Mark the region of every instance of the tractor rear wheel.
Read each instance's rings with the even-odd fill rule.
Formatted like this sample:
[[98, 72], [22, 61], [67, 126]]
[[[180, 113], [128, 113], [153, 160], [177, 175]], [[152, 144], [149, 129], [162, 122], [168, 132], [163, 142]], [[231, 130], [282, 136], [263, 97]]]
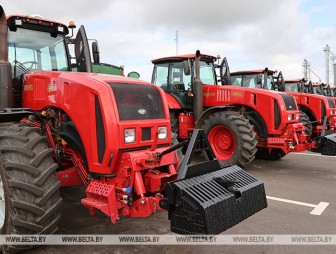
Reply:
[[304, 112], [300, 110], [300, 123], [303, 123], [305, 126], [305, 133], [307, 136], [311, 136], [312, 134], [312, 124], [310, 122], [308, 115]]
[[[60, 212], [62, 201], [59, 194], [60, 182], [56, 177], [55, 171], [57, 166], [51, 158], [52, 149], [47, 147], [45, 138], [39, 134], [39, 129], [20, 123], [2, 123], [0, 126], [0, 224], [1, 234], [5, 235], [14, 234], [23, 235], [52, 234], [57, 230], [61, 216]], [[1, 248], [2, 252], [16, 252], [35, 247], [34, 245], [3, 245]]]
[[266, 148], [259, 148], [256, 154], [256, 158], [258, 159], [265, 160], [269, 160], [273, 161], [278, 160], [282, 158], [286, 155], [283, 151], [282, 149], [275, 149], [275, 148], [271, 150], [271, 152]]
[[256, 135], [253, 130], [253, 126], [243, 116], [231, 111], [223, 111], [221, 112], [216, 112], [208, 116], [204, 121], [201, 127], [206, 133], [213, 150], [222, 167], [235, 164], [244, 167], [254, 159], [257, 151], [256, 144], [257, 146]]

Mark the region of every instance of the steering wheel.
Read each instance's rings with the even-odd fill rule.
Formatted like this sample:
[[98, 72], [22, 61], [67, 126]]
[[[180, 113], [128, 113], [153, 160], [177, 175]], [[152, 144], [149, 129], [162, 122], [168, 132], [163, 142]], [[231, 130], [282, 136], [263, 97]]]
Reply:
[[39, 62], [33, 61], [28, 61], [21, 63], [24, 65], [30, 64], [30, 67], [26, 67], [29, 69], [33, 69], [33, 67], [35, 65], [36, 68], [34, 68], [35, 69], [37, 69], [38, 63]]
[[13, 62], [14, 68], [18, 68], [22, 73], [23, 74], [30, 71], [29, 70], [23, 63], [22, 63], [16, 60]]

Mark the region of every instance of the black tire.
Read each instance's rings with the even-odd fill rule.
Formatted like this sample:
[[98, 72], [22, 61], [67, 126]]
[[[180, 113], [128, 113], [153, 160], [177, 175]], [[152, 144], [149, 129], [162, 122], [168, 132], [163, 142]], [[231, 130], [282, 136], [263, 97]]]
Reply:
[[312, 134], [312, 123], [311, 125], [310, 120], [307, 114], [304, 112], [300, 110], [300, 123], [303, 123], [305, 126], [305, 133], [307, 136], [311, 136]]
[[256, 159], [266, 160], [270, 160], [273, 161], [278, 160], [282, 158], [287, 155], [282, 151], [284, 150], [278, 149], [272, 149], [270, 153], [268, 148], [259, 148], [256, 154]]
[[[232, 111], [223, 111], [221, 112], [216, 112], [210, 115], [206, 118], [201, 126], [201, 128], [205, 130], [211, 145], [219, 162], [222, 167], [230, 165], [237, 165], [244, 167], [254, 159], [257, 151], [257, 145], [256, 134], [253, 130], [253, 127], [246, 118]], [[221, 141], [216, 141], [224, 139], [224, 146], [226, 146], [225, 139], [225, 131], [227, 131], [229, 137], [226, 139], [231, 141], [227, 149], [221, 147]], [[221, 128], [224, 130], [224, 134], [216, 134], [216, 130]], [[218, 142], [214, 145], [214, 141]]]
[[[178, 119], [175, 112], [174, 111], [170, 111], [170, 120], [172, 136], [172, 145], [175, 145], [179, 143], [179, 137], [178, 133], [179, 127]], [[182, 150], [182, 148], [180, 148], [176, 150], [176, 152], [179, 162], [181, 162], [184, 157]]]
[[[21, 235], [52, 234], [57, 231], [61, 216], [60, 211], [62, 204], [62, 200], [59, 194], [60, 182], [56, 177], [55, 171], [58, 165], [52, 159], [51, 155], [53, 150], [46, 145], [46, 138], [39, 134], [40, 129], [19, 123], [2, 123], [0, 126], [0, 179], [2, 183], [2, 189], [4, 193], [5, 216], [0, 225], [2, 234], [17, 234]], [[16, 252], [35, 247], [34, 245], [5, 245], [0, 248], [3, 253], [10, 252]]]
[[170, 118], [171, 130], [175, 135], [176, 133], [178, 138], [179, 125], [178, 127], [178, 118], [175, 112], [174, 111], [170, 111]]

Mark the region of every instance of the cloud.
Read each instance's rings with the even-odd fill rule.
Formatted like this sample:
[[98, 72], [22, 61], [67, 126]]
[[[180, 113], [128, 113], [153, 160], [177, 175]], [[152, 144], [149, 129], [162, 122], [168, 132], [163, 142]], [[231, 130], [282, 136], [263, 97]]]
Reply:
[[[285, 78], [294, 78], [302, 76], [302, 62], [305, 57], [318, 69], [317, 73], [324, 77], [324, 54], [322, 49], [327, 42], [333, 48], [335, 39], [335, 24], [331, 24], [327, 21], [316, 23], [318, 19], [323, 19], [323, 15], [316, 17], [312, 13], [318, 15], [319, 11], [335, 5], [328, 0], [318, 5], [311, 0], [286, 0], [280, 1], [258, 0], [253, 1], [247, 0], [232, 1], [214, 0], [202, 1], [182, 0], [172, 0], [168, 1], [150, 0], [141, 1], [133, 0], [92, 1], [86, 0], [65, 1], [61, 0], [49, 3], [47, 9], [45, 1], [37, 0], [31, 2], [19, 1], [8, 1], [2, 4], [7, 14], [12, 13], [39, 14], [46, 18], [57, 20], [66, 23], [71, 20], [75, 21], [77, 25], [84, 24], [89, 38], [94, 38], [99, 41], [102, 62], [118, 65], [125, 65], [126, 72], [133, 70], [139, 71], [143, 79], [150, 81], [152, 66], [150, 60], [156, 58], [176, 54], [175, 32], [179, 30], [179, 54], [191, 53], [198, 49], [202, 52], [215, 55], [219, 54], [228, 58], [231, 70], [263, 68], [267, 66], [274, 69], [283, 70]], [[316, 28], [316, 24], [322, 25]]]

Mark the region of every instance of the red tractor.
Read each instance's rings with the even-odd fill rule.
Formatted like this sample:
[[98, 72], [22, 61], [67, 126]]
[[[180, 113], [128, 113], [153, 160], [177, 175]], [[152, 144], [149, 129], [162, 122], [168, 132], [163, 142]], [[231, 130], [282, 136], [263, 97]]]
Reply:
[[[304, 124], [306, 128], [305, 133], [310, 136], [312, 140], [317, 139], [321, 136], [322, 130], [325, 129], [329, 134], [336, 132], [336, 110], [334, 101], [330, 98], [323, 96], [303, 93], [306, 90], [312, 90], [312, 87], [309, 87], [310, 82], [300, 79], [296, 80], [284, 81], [281, 71], [277, 75], [275, 71], [269, 70], [267, 67], [266, 69], [246, 71], [237, 71], [231, 73], [231, 81], [233, 85], [250, 87], [271, 90], [286, 92], [294, 97], [299, 107], [300, 113], [300, 122]], [[323, 128], [323, 119], [327, 116], [328, 118], [328, 124]], [[316, 148], [316, 142], [313, 142], [311, 147]]]
[[[80, 28], [75, 39], [68, 37], [68, 27], [61, 23], [36, 17], [18, 15], [6, 17], [0, 5], [0, 228], [3, 235], [14, 234], [53, 234], [58, 228], [62, 203], [59, 193], [60, 186], [85, 185], [87, 197], [80, 202], [88, 208], [91, 216], [98, 210], [108, 215], [114, 224], [121, 216], [145, 217], [164, 209], [168, 211], [172, 231], [184, 234], [218, 234], [267, 206], [264, 185], [237, 166], [221, 168], [202, 129], [193, 133], [183, 161], [179, 162], [175, 150], [189, 142], [171, 146], [170, 119], [167, 102], [163, 90], [152, 84], [126, 77], [90, 73], [92, 64], [84, 27]], [[204, 161], [198, 164], [188, 164], [195, 150], [203, 151]], [[16, 252], [33, 246], [11, 245], [2, 245], [2, 252]], [[76, 63], [72, 65], [68, 47], [68, 42], [75, 43]], [[77, 72], [72, 72], [72, 67], [76, 68]]]
[[335, 104], [336, 104], [336, 99], [334, 95], [334, 88], [331, 88], [330, 85], [329, 85], [322, 83], [310, 83], [312, 82], [305, 84], [305, 88], [304, 92], [307, 93], [316, 94], [325, 96], [330, 97], [333, 99]]
[[[307, 150], [309, 148], [308, 137], [304, 132], [304, 126], [299, 121], [299, 112], [294, 98], [288, 94], [242, 87], [224, 85], [230, 82], [230, 71], [225, 57], [219, 67], [216, 63], [217, 58], [213, 56], [204, 54], [200, 55], [200, 67], [195, 67], [199, 61], [195, 54], [161, 58], [153, 60], [154, 68], [152, 78], [152, 82], [165, 90], [170, 110], [173, 132], [178, 134], [180, 140], [187, 139], [191, 131], [195, 128], [200, 128], [205, 130], [214, 151], [218, 159], [224, 162], [229, 161], [244, 166], [254, 158], [257, 144], [258, 151], [257, 156], [260, 158], [276, 160], [291, 152]], [[220, 68], [221, 86], [217, 82], [216, 67]], [[194, 81], [197, 76], [197, 71], [203, 83], [200, 84]]]

